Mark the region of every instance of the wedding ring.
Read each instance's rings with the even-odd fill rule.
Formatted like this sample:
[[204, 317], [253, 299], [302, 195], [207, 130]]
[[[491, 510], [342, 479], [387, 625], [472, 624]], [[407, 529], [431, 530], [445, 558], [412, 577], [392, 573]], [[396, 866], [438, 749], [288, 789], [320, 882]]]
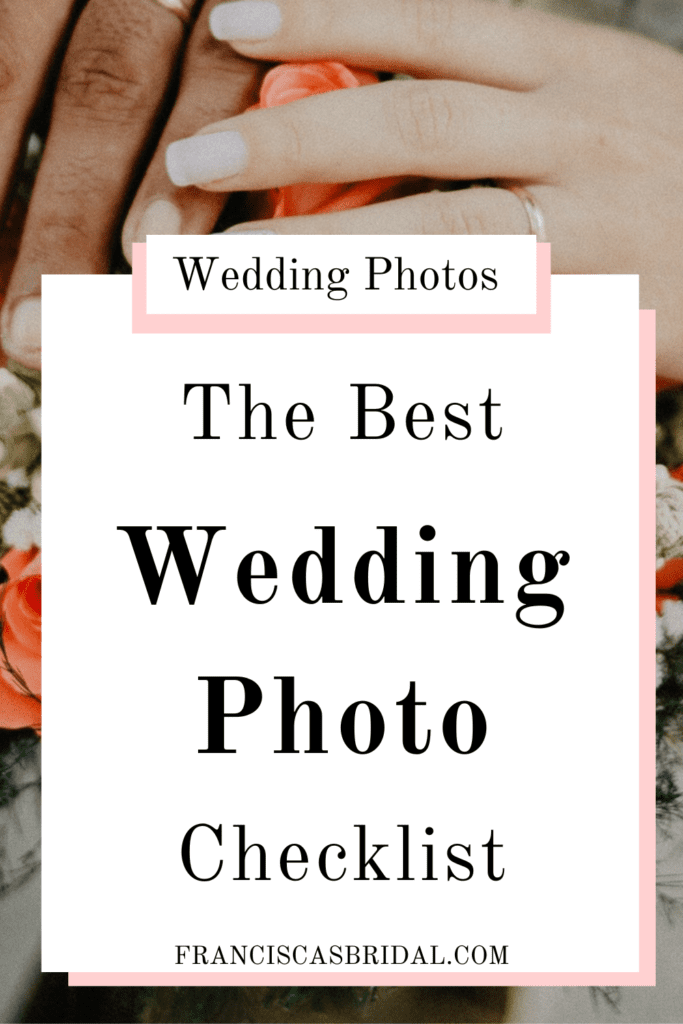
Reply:
[[528, 190], [521, 186], [505, 186], [507, 190], [516, 195], [524, 207], [527, 217], [529, 225], [529, 234], [536, 235], [537, 242], [546, 242], [545, 219], [542, 210]]
[[193, 4], [192, 0], [155, 0], [159, 5], [177, 15], [180, 20], [185, 24], [189, 23], [191, 19], [192, 9]]

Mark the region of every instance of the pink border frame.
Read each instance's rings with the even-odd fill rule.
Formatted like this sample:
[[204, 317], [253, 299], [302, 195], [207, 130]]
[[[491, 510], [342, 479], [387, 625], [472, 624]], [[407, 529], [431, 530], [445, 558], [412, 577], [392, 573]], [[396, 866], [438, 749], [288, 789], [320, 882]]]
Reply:
[[[639, 805], [640, 815], [639, 970], [633, 972], [537, 973], [469, 972], [361, 973], [343, 972], [283, 974], [275, 973], [174, 972], [152, 973], [69, 973], [69, 986], [278, 986], [294, 984], [340, 986], [454, 986], [526, 986], [655, 985], [656, 966], [655, 753], [653, 740], [655, 733], [655, 663], [654, 652], [655, 564], [653, 539], [655, 532], [655, 464], [652, 447], [652, 434], [655, 418], [655, 311], [640, 311], [639, 397], [640, 425], [639, 471], [640, 515], [639, 576], [640, 588], [639, 643], [640, 694], [639, 707]], [[213, 318], [226, 321], [230, 317]]]
[[536, 284], [536, 312], [532, 314], [398, 314], [394, 315], [370, 314], [148, 314], [147, 309], [147, 247], [145, 243], [134, 243], [133, 248], [133, 303], [132, 334], [219, 333], [298, 333], [423, 333], [551, 333], [551, 248], [549, 243], [537, 243]]

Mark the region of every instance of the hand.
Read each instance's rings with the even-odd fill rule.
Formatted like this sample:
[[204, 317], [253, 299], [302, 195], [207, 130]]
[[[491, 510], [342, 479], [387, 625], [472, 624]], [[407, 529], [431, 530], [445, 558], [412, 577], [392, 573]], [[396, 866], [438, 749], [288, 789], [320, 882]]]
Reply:
[[[72, 32], [56, 86], [49, 136], [31, 200], [18, 257], [2, 311], [2, 342], [5, 352], [31, 368], [40, 366], [40, 278], [42, 273], [107, 273], [126, 205], [139, 179], [141, 164], [150, 160], [123, 228], [124, 251], [128, 254], [133, 240], [143, 240], [147, 233], [208, 233], [224, 207], [225, 196], [174, 187], [164, 171], [164, 153], [169, 143], [211, 120], [241, 111], [252, 101], [262, 69], [212, 39], [207, 22], [216, 0], [87, 0]], [[0, 207], [7, 196], [28, 125], [59, 42], [75, 13], [73, 0], [0, 0], [0, 48], [5, 50], [5, 65], [0, 59]], [[160, 133], [159, 114], [168, 111], [169, 94], [181, 61], [182, 68], [177, 96], [156, 148], [149, 141]], [[184, 12], [195, 19], [189, 37]]]
[[6, 0], [0, 4], [0, 96], [2, 100], [0, 126], [0, 219], [3, 223], [10, 186], [21, 154], [31, 116], [42, 92], [58, 45], [69, 21], [73, 0], [34, 0], [30, 4], [17, 0]]
[[[168, 153], [169, 174], [180, 185], [192, 184], [212, 193], [226, 189], [264, 189], [301, 182], [353, 181], [390, 175], [413, 175], [465, 180], [488, 179], [525, 186], [543, 212], [556, 273], [641, 273], [641, 307], [657, 309], [659, 373], [683, 376], [683, 58], [673, 51], [631, 35], [478, 0], [237, 0], [218, 5], [211, 15], [212, 31], [246, 56], [269, 60], [335, 59], [357, 67], [409, 73], [421, 81], [394, 81], [315, 97], [212, 124], [198, 136], [175, 144]], [[248, 229], [311, 233], [529, 233], [529, 219], [520, 198], [503, 187], [431, 193], [347, 212], [250, 224]]]

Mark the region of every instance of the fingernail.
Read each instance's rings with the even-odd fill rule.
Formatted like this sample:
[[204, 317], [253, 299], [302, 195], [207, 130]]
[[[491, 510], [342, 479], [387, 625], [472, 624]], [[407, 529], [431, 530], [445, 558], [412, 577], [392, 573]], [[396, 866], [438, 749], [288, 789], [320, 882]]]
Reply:
[[137, 225], [129, 219], [125, 223], [122, 235], [122, 246], [125, 257], [132, 266], [132, 244], [137, 243], [146, 243], [148, 235], [177, 235], [182, 233], [182, 216], [180, 211], [171, 201], [164, 199], [156, 199], [144, 211]]
[[147, 235], [174, 235], [181, 234], [182, 218], [180, 210], [171, 202], [165, 199], [157, 199], [148, 206], [143, 214], [139, 224], [136, 241], [145, 242]]
[[19, 301], [11, 318], [8, 338], [4, 342], [3, 346], [7, 354], [20, 363], [32, 368], [40, 367], [41, 343], [41, 299], [36, 296]]
[[209, 21], [211, 34], [218, 40], [226, 41], [251, 40], [255, 41], [268, 39], [277, 33], [281, 26], [282, 18], [279, 6], [269, 0], [233, 0], [233, 2], [220, 4], [212, 10]]
[[195, 136], [172, 143], [166, 151], [166, 168], [171, 181], [178, 186], [205, 184], [237, 174], [247, 166], [247, 148], [241, 133], [234, 131], [224, 131]]
[[225, 233], [229, 233], [239, 235], [274, 235], [277, 233], [275, 231], [268, 229], [258, 229], [244, 230], [235, 228]]

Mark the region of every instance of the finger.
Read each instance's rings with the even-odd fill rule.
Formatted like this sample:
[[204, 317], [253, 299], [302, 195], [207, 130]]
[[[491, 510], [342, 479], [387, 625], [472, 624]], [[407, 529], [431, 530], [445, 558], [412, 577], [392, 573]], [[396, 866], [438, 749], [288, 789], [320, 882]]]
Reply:
[[225, 203], [225, 196], [196, 189], [179, 189], [169, 180], [165, 166], [165, 151], [171, 143], [195, 133], [208, 123], [240, 113], [257, 100], [258, 85], [265, 66], [243, 57], [213, 38], [209, 29], [210, 4], [206, 4], [201, 10], [185, 52], [179, 94], [155, 152], [125, 222], [122, 239], [124, 253], [131, 262], [133, 242], [145, 242], [148, 234], [207, 234], [213, 229]]
[[[411, 197], [391, 200], [352, 210], [299, 217], [287, 217], [240, 224], [230, 228], [227, 234], [378, 235], [444, 235], [533, 234], [531, 219], [523, 201], [517, 193], [506, 187], [471, 187], [448, 192], [434, 191]], [[553, 273], [602, 273], [611, 253], [610, 239], [618, 237], [613, 226], [602, 222], [591, 199], [555, 186], [533, 185], [524, 190], [542, 213], [545, 240], [552, 243]], [[617, 265], [615, 273], [633, 273], [624, 236], [621, 248], [626, 255]]]
[[4, 350], [29, 366], [39, 365], [40, 339], [40, 276], [44, 273], [106, 273], [125, 198], [167, 88], [178, 52], [184, 40], [185, 24], [171, 8], [155, 0], [89, 0], [76, 26], [65, 57], [57, 86], [50, 132], [30, 205], [22, 243], [2, 314], [2, 336]]
[[397, 81], [314, 96], [284, 106], [252, 112], [211, 126], [192, 138], [174, 143], [167, 151], [167, 170], [176, 185], [197, 185], [212, 190], [269, 188], [302, 182], [356, 181], [388, 176], [407, 175], [465, 179], [492, 177], [538, 179], [544, 177], [557, 162], [557, 147], [567, 142], [570, 117], [559, 141], [554, 114], [533, 94], [523, 94], [465, 83]]
[[4, 220], [3, 211], [22, 150], [31, 116], [42, 92], [54, 55], [70, 16], [74, 0], [34, 0], [30, 3], [20, 2], [0, 4], [0, 223]]
[[417, 76], [459, 78], [478, 83], [524, 90], [540, 85], [567, 54], [566, 36], [572, 34], [572, 28], [563, 23], [559, 33], [554, 19], [536, 12], [507, 7], [487, 0], [329, 0], [235, 0], [217, 5], [210, 21], [214, 34], [245, 54], [269, 60], [335, 59], [356, 66], [388, 71], [405, 71]]
[[227, 230], [226, 234], [252, 234], [393, 235], [432, 234], [436, 235], [527, 234], [530, 229], [529, 220], [523, 205], [515, 194], [504, 188], [485, 188], [473, 187], [450, 192], [434, 191], [416, 196], [382, 202], [348, 211], [327, 213], [298, 217], [288, 217], [240, 224]]

